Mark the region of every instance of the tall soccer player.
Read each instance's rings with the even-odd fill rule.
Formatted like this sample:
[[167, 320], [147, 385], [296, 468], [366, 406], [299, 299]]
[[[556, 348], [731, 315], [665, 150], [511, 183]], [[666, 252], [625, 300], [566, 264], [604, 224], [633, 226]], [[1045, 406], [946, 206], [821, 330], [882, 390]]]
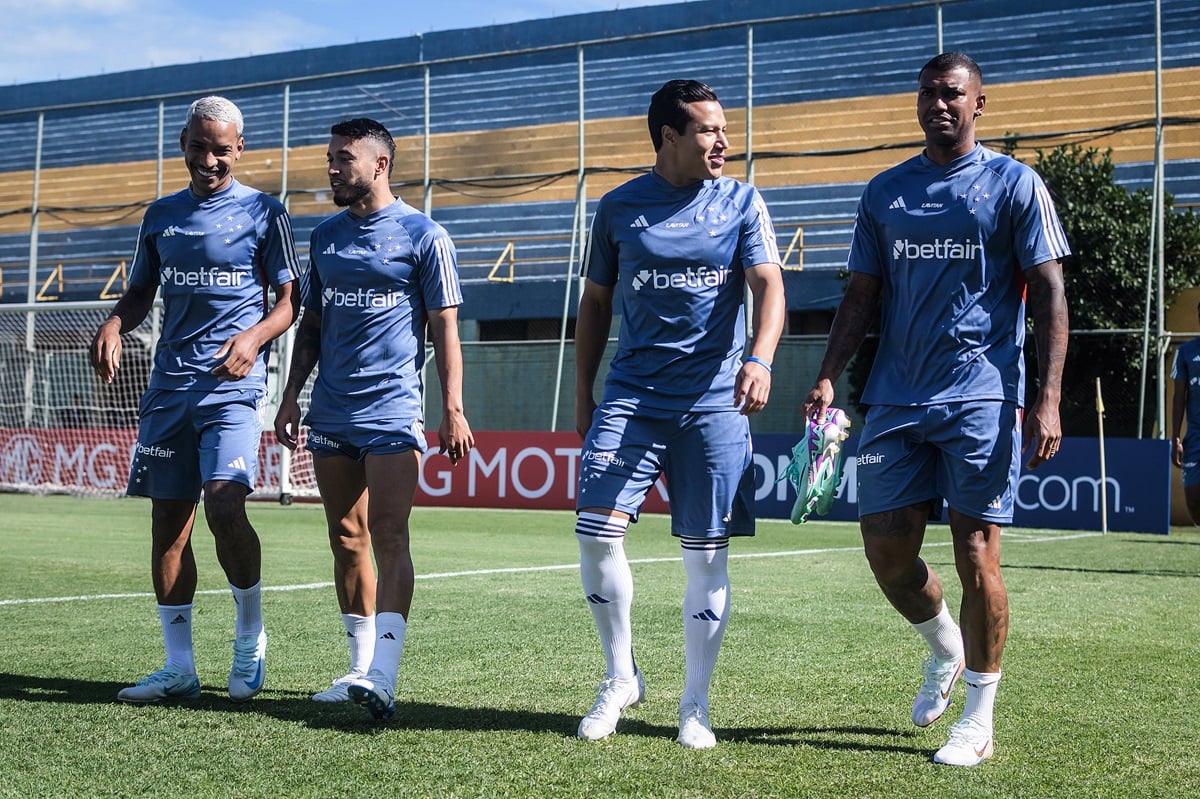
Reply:
[[[327, 153], [328, 171], [334, 202], [345, 210], [318, 224], [310, 238], [310, 263], [302, 290], [303, 312], [275, 428], [283, 445], [297, 447], [300, 418], [299, 395], [314, 367], [319, 367], [305, 421], [309, 428], [306, 446], [313, 454], [315, 476], [324, 505], [334, 562], [335, 587], [351, 650], [349, 672], [312, 699], [325, 702], [355, 701], [378, 719], [393, 715], [395, 687], [414, 589], [414, 569], [410, 552], [409, 519], [426, 442], [422, 416], [426, 329], [432, 342], [443, 402], [438, 436], [441, 449], [455, 465], [475, 445], [462, 402], [462, 360], [456, 312], [462, 301], [454, 246], [442, 226], [393, 195], [389, 184], [395, 153], [394, 139], [381, 123], [360, 117], [333, 125]], [[378, 568], [378, 579], [371, 561], [372, 548]]]
[[[722, 175], [729, 145], [724, 112], [712, 88], [693, 80], [670, 80], [651, 97], [647, 124], [656, 155], [653, 171], [607, 193], [596, 208], [584, 271], [587, 279], [577, 318], [576, 429], [584, 439], [576, 507], [583, 593], [590, 606], [606, 662], [606, 675], [593, 706], [578, 726], [578, 737], [596, 741], [612, 734], [623, 711], [643, 700], [646, 685], [634, 659], [630, 615], [634, 585], [624, 549], [625, 534], [650, 489], [664, 473], [669, 493], [673, 535], [680, 538], [686, 581], [682, 610], [685, 639], [686, 680], [679, 706], [679, 744], [690, 749], [709, 749], [717, 744], [709, 720], [709, 687], [730, 611], [730, 589], [727, 566], [729, 537], [754, 534], [754, 484], [748, 416], [766, 407], [771, 385], [771, 363], [783, 326], [785, 306], [782, 272], [772, 223], [762, 198], [753, 187]], [[616, 309], [622, 314], [618, 345], [598, 408], [593, 389]], [[752, 293], [754, 340], [746, 351], [745, 287]]]
[[[212, 95], [192, 102], [179, 141], [190, 177], [189, 187], [152, 203], [142, 221], [127, 290], [95, 336], [91, 350], [92, 365], [104, 382], [111, 382], [120, 365], [121, 337], [144, 321], [161, 286], [164, 316], [149, 385], [140, 402], [138, 432], [127, 494], [152, 498], [152, 575], [166, 649], [165, 666], [117, 693], [121, 702], [139, 704], [200, 696], [192, 643], [192, 605], [198, 575], [190, 538], [200, 495], [204, 497], [204, 512], [236, 604], [236, 624], [228, 691], [233, 701], [247, 701], [263, 688], [266, 640], [261, 610], [261, 544], [246, 515], [246, 498], [256, 481], [269, 346], [296, 318], [298, 294], [294, 289], [299, 270], [290, 223], [281, 202], [237, 182], [232, 171], [244, 148], [242, 113], [230, 100]], [[275, 304], [268, 306], [267, 290], [274, 291]]]
[[[944, 53], [927, 62], [919, 73], [916, 111], [925, 136], [925, 151], [871, 179], [859, 204], [849, 257], [850, 280], [834, 321], [818, 377], [804, 404], [805, 413], [820, 419], [834, 398], [833, 385], [863, 340], [873, 320], [880, 321], [880, 345], [862, 397], [869, 409], [857, 451], [860, 524], [867, 560], [885, 596], [927, 642], [931, 651], [923, 666], [923, 683], [912, 705], [912, 723], [925, 728], [943, 716], [960, 673], [967, 685], [965, 707], [933, 760], [946, 765], [974, 766], [993, 754], [993, 710], [1009, 619], [1007, 597], [1000, 566], [1001, 527], [1011, 522], [1021, 454], [1032, 447], [1030, 468], [1055, 456], [1061, 440], [1059, 406], [1068, 327], [1061, 261], [1070, 251], [1045, 184], [1030, 167], [977, 145], [974, 128], [986, 105], [979, 65], [962, 53]], [[963, 587], [958, 625], [945, 604], [940, 579], [919, 556], [928, 520], [939, 516], [946, 502], [956, 566]], [[1039, 377], [1031, 406], [1025, 410], [1024, 344], [1027, 306], [1033, 320]]]

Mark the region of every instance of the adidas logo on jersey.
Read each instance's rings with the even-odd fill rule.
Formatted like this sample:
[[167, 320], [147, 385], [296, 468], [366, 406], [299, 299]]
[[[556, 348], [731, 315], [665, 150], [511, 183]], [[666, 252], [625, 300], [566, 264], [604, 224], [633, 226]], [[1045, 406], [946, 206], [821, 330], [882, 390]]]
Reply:
[[902, 196], [898, 196], [889, 206], [889, 210], [907, 210], [905, 202]]
[[628, 226], [631, 228], [647, 228], [650, 226], [644, 215], [640, 215]]
[[245, 459], [241, 456], [239, 456], [227, 464], [227, 468], [233, 469], [244, 472], [246, 469], [246, 464]]
[[322, 251], [322, 254], [332, 255], [336, 254], [336, 249], [333, 243], [330, 243], [326, 249]]

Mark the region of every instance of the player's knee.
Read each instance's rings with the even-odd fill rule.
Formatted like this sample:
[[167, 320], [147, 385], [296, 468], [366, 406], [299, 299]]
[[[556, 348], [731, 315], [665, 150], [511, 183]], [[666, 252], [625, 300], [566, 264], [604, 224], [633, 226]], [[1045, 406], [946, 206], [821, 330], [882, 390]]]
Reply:
[[245, 506], [247, 490], [243, 484], [224, 481], [214, 481], [206, 485], [204, 496], [204, 510], [206, 519], [214, 534], [221, 535], [238, 532], [248, 525]]

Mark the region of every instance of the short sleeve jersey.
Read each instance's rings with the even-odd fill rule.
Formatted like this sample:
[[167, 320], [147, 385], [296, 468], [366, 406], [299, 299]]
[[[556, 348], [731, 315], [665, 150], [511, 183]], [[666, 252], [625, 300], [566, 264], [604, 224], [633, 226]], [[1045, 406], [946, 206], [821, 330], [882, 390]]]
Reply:
[[1183, 343], [1177, 348], [1171, 372], [1171, 379], [1186, 381], [1188, 389], [1186, 412], [1186, 429], [1185, 438], [1189, 448], [1200, 448], [1200, 337]]
[[310, 266], [302, 285], [302, 305], [321, 314], [320, 359], [306, 422], [318, 427], [323, 423], [421, 419], [427, 309], [442, 309], [462, 305], [455, 249], [445, 229], [425, 215], [398, 199], [393, 204], [365, 218], [344, 211], [321, 222], [310, 235]]
[[265, 390], [269, 344], [263, 346], [249, 376], [238, 381], [219, 381], [211, 372], [220, 363], [213, 357], [228, 339], [261, 321], [269, 306], [268, 288], [280, 286], [296, 279], [300, 272], [289, 218], [282, 204], [273, 197], [234, 181], [229, 188], [201, 199], [188, 188], [153, 202], [143, 217], [129, 279], [130, 286], [161, 289], [164, 312], [149, 388], [219, 393], [247, 389]]
[[583, 274], [593, 282], [614, 288], [614, 310], [621, 315], [618, 346], [606, 380], [605, 398], [631, 397], [648, 406], [669, 410], [730, 410], [733, 406], [734, 385], [745, 343], [744, 271], [751, 267], [779, 269], [780, 260], [772, 221], [760, 194], [750, 185], [725, 177], [681, 187], [674, 186], [652, 172], [634, 179], [603, 196], [595, 212]]
[[859, 204], [849, 257], [849, 269], [881, 278], [882, 306], [879, 350], [862, 397], [867, 405], [915, 406], [966, 400], [1002, 400], [1024, 405], [1025, 270], [1071, 253], [1045, 184], [1033, 169], [1015, 160], [978, 146], [970, 153], [942, 167], [921, 154], [871, 179]]

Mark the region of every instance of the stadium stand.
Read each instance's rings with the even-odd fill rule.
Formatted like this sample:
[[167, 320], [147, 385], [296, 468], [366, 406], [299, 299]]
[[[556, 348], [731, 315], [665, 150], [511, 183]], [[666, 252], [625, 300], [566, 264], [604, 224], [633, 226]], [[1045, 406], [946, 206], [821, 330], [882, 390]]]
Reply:
[[[311, 227], [330, 210], [324, 176], [324, 147], [330, 122], [361, 114], [383, 119], [399, 138], [394, 184], [410, 203], [428, 205], [458, 243], [467, 293], [466, 319], [553, 318], [559, 314], [572, 251], [578, 171], [585, 166], [588, 210], [603, 192], [648, 166], [643, 104], [664, 78], [687, 73], [713, 83], [728, 110], [736, 150], [754, 155], [728, 168], [737, 177], [750, 170], [770, 204], [788, 263], [790, 311], [828, 310], [838, 299], [836, 269], [843, 263], [856, 199], [869, 176], [916, 149], [912, 107], [913, 70], [937, 49], [937, 3], [887, 7], [864, 1], [805, 3], [802, 15], [786, 0], [704, 0], [430, 34], [401, 39], [0, 88], [0, 233], [0, 302], [24, 302], [29, 295], [34, 165], [41, 133], [34, 294], [44, 300], [92, 300], [115, 296], [143, 206], [186, 182], [176, 147], [176, 131], [187, 102], [201, 92], [220, 91], [239, 102], [246, 114], [247, 152], [238, 171], [242, 181], [287, 197], [302, 250]], [[1019, 157], [1070, 140], [1113, 148], [1119, 179], [1134, 188], [1149, 185], [1153, 159], [1154, 3], [1149, 0], [947, 0], [940, 4], [944, 49], [967, 49], [984, 65], [992, 105], [982, 134], [1015, 143]], [[1185, 119], [1200, 101], [1200, 19], [1193, 0], [1163, 0], [1164, 116]], [[1200, 128], [1194, 120], [1169, 128], [1166, 186], [1180, 205], [1200, 204]]]

